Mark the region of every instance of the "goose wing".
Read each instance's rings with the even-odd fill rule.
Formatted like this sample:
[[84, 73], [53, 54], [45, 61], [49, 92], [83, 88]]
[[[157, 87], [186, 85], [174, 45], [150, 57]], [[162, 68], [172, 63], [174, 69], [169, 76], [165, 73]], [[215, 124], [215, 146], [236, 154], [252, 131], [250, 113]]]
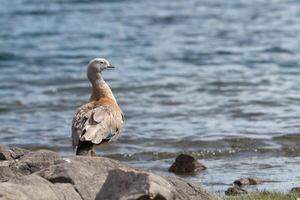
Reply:
[[123, 126], [124, 116], [120, 111], [109, 105], [102, 105], [95, 107], [88, 103], [78, 109], [73, 119], [72, 128], [72, 142], [73, 148], [77, 147], [80, 141], [90, 141], [95, 144], [99, 144], [104, 141], [108, 142], [112, 142], [118, 137], [122, 130]]

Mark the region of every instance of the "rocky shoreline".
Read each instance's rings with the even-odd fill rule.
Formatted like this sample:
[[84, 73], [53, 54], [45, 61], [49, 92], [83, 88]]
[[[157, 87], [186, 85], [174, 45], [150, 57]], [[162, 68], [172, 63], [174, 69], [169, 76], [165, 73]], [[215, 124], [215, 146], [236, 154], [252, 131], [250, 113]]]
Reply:
[[84, 200], [175, 200], [213, 200], [219, 198], [196, 184], [189, 182], [175, 176], [161, 176], [138, 169], [132, 167], [128, 165], [112, 159], [101, 157], [87, 157], [75, 156], [61, 157], [58, 153], [47, 150], [30, 151], [25, 149], [0, 145], [0, 200]]

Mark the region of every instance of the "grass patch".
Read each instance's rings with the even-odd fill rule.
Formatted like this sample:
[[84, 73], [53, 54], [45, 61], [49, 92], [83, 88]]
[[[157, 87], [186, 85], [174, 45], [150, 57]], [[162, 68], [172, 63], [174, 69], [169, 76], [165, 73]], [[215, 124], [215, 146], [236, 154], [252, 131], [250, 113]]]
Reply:
[[297, 200], [298, 197], [300, 200], [300, 193], [286, 194], [282, 193], [270, 192], [260, 192], [258, 193], [251, 193], [247, 195], [235, 196], [229, 196], [222, 198], [225, 200]]

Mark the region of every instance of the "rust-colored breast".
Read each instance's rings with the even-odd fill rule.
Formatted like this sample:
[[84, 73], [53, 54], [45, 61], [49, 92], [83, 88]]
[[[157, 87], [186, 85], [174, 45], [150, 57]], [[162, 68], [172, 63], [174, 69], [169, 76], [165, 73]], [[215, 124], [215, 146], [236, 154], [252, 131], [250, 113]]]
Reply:
[[107, 105], [113, 107], [114, 110], [118, 112], [122, 113], [121, 109], [120, 108], [115, 100], [108, 97], [105, 97], [101, 98], [99, 99], [101, 100], [95, 101], [95, 105], [97, 106], [102, 105]]

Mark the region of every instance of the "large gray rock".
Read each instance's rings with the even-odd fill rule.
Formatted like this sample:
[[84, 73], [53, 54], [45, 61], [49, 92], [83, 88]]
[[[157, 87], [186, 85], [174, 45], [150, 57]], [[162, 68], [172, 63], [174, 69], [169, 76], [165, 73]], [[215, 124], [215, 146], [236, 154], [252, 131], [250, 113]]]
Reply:
[[78, 200], [82, 200], [78, 194], [71, 185], [68, 187], [62, 187], [59, 185], [55, 185], [48, 181], [34, 174], [29, 175], [13, 179], [7, 182], [0, 184], [0, 193], [3, 197], [1, 198], [6, 198], [12, 200], [51, 200], [58, 200], [62, 199], [73, 200], [71, 199]]
[[131, 169], [127, 170], [116, 169], [110, 171], [105, 183], [100, 190], [95, 200], [149, 200], [153, 199], [158, 200], [203, 200], [218, 199], [209, 193], [205, 190], [198, 186], [194, 184], [185, 182], [184, 180], [174, 177], [163, 177], [150, 173], [138, 170]]
[[66, 158], [59, 164], [53, 165], [38, 172], [37, 174], [53, 183], [69, 183], [73, 185], [76, 190], [80, 195], [84, 199], [95, 199], [97, 193], [104, 183], [107, 177], [109, 171], [113, 169], [129, 168], [129, 166], [107, 158], [97, 157], [89, 157], [73, 156], [75, 157]]
[[10, 148], [6, 146], [0, 144], [0, 160], [11, 160], [16, 159], [24, 155], [30, 151], [21, 148], [15, 147], [10, 147]]
[[[64, 200], [94, 200], [95, 198], [104, 200], [113, 199], [134, 199], [140, 200], [153, 199], [159, 200], [163, 199], [194, 200], [210, 200], [219, 199], [200, 187], [175, 177], [163, 177], [140, 170], [135, 169], [127, 165], [111, 159], [99, 157], [88, 157], [74, 156], [62, 158], [57, 153], [46, 150], [40, 150], [35, 152], [23, 151], [25, 152], [16, 157], [7, 155], [5, 160], [0, 162], [0, 200]], [[13, 150], [10, 148], [2, 146], [6, 153]], [[126, 189], [117, 186], [124, 186]]]
[[96, 200], [103, 200], [101, 199], [110, 200], [126, 200], [133, 199], [131, 200], [140, 199], [159, 199], [172, 200], [178, 197], [177, 199], [182, 199], [175, 189], [168, 181], [161, 177], [150, 173], [134, 170], [123, 170], [118, 169], [110, 171], [106, 181], [100, 190], [99, 194], [97, 195]]
[[175, 177], [167, 176], [169, 177], [165, 177], [176, 189], [176, 191], [180, 194], [184, 195], [185, 198], [183, 199], [194, 200], [205, 200], [220, 199], [209, 192], [203, 188], [198, 185], [191, 182], [188, 182], [183, 179]]
[[24, 175], [26, 175], [31, 174], [40, 170], [48, 167], [58, 162], [62, 159], [59, 155], [58, 153], [47, 150], [39, 150], [35, 152], [30, 152], [19, 158], [17, 162], [13, 162], [10, 164], [10, 168], [16, 173], [20, 173]]
[[19, 176], [17, 174], [12, 171], [9, 167], [10, 166], [2, 165], [4, 166], [0, 166], [0, 182], [4, 182], [9, 181], [9, 179]]

